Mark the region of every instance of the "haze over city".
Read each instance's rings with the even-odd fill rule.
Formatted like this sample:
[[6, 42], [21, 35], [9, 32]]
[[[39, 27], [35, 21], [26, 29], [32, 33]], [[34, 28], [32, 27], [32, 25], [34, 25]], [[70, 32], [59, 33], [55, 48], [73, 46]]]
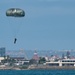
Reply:
[[[31, 0], [33, 1], [27, 0], [2, 0], [0, 3], [1, 8], [0, 9], [0, 47], [6, 47], [6, 50], [18, 50], [22, 48], [22, 49], [27, 50], [58, 50], [71, 50], [71, 49], [75, 50], [75, 1], [73, 0]], [[10, 8], [20, 8], [24, 10], [25, 12], [25, 17], [21, 18], [13, 17], [7, 17], [6, 15], [6, 11]], [[17, 39], [17, 43], [15, 44], [13, 43], [15, 36]]]

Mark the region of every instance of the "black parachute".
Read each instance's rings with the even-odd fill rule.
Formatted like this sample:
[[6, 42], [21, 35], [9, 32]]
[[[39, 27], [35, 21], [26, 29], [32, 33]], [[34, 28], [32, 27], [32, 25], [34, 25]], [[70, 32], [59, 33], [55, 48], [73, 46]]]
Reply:
[[13, 17], [24, 17], [25, 15], [25, 14], [24, 10], [23, 10], [19, 8], [11, 8], [6, 11], [6, 16]]

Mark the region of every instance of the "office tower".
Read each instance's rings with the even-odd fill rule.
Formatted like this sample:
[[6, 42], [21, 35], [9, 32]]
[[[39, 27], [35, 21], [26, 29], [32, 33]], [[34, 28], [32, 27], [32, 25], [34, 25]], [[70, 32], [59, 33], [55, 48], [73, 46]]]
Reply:
[[5, 47], [1, 47], [3, 48], [0, 48], [0, 57], [4, 57], [6, 55], [5, 52], [6, 52]]

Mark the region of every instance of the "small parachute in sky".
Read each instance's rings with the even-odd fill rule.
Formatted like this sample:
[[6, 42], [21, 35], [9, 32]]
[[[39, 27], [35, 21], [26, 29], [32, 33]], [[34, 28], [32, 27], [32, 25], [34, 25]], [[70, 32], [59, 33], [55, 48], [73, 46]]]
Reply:
[[[9, 17], [24, 17], [25, 15], [25, 11], [19, 8], [11, 8], [6, 11], [6, 16]], [[17, 38], [14, 38], [14, 44], [16, 44]], [[16, 33], [16, 32], [15, 31], [15, 33]]]
[[24, 10], [23, 10], [19, 8], [11, 8], [6, 11], [6, 16], [13, 17], [24, 17], [25, 15], [25, 14]]

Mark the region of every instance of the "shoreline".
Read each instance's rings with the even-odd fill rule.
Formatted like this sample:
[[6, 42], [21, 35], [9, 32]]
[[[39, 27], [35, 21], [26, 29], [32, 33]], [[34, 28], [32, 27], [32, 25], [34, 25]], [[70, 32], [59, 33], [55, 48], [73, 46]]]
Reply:
[[40, 66], [36, 65], [35, 67], [34, 65], [32, 66], [33, 65], [26, 67], [28, 68], [23, 68], [18, 66], [14, 67], [15, 66], [6, 66], [0, 67], [0, 70], [75, 70], [75, 66], [50, 66], [44, 65]]
[[33, 70], [31, 69], [36, 70], [38, 69], [43, 70], [43, 69], [46, 70], [54, 70], [58, 69], [63, 70], [75, 70], [75, 66], [35, 66], [37, 67], [32, 67], [28, 69]]
[[0, 67], [0, 70], [75, 70], [75, 67], [73, 66], [60, 66], [62, 67], [58, 66], [36, 66], [34, 67], [23, 68], [17, 67]]

